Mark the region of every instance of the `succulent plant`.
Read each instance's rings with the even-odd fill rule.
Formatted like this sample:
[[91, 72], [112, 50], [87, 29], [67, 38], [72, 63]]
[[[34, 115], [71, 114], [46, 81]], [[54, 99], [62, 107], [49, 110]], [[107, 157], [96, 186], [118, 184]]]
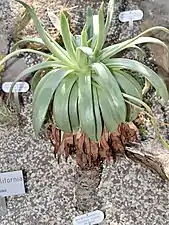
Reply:
[[[45, 61], [36, 65], [30, 67], [23, 71], [14, 82], [13, 87], [16, 82], [28, 74], [32, 74], [33, 106], [33, 124], [36, 134], [38, 134], [42, 126], [50, 114], [57, 131], [61, 131], [75, 135], [81, 133], [81, 137], [84, 141], [86, 137], [90, 144], [90, 149], [94, 143], [99, 148], [103, 148], [102, 140], [105, 130], [108, 134], [106, 143], [110, 143], [108, 140], [111, 133], [115, 131], [122, 124], [128, 121], [133, 121], [138, 115], [138, 111], [145, 105], [142, 99], [143, 94], [146, 90], [148, 84], [150, 84], [156, 89], [156, 94], [164, 100], [168, 100], [168, 92], [163, 79], [159, 76], [150, 68], [138, 61], [125, 58], [116, 58], [117, 54], [127, 49], [131, 50], [134, 49], [142, 51], [138, 46], [140, 44], [152, 43], [162, 45], [168, 52], [168, 49], [164, 42], [158, 39], [146, 36], [150, 31], [159, 30], [169, 33], [169, 29], [159, 26], [151, 28], [131, 39], [104, 48], [107, 34], [111, 24], [114, 6], [114, 1], [110, 0], [106, 18], [106, 22], [104, 22], [103, 4], [101, 4], [98, 14], [98, 23], [93, 23], [93, 18], [92, 9], [88, 6], [87, 13], [87, 21], [80, 35], [73, 36], [70, 31], [68, 20], [62, 11], [60, 18], [60, 31], [64, 44], [64, 48], [59, 45], [43, 28], [32, 7], [19, 0], [15, 0], [24, 6], [33, 20], [40, 37], [38, 38], [27, 38], [20, 41], [13, 46], [13, 51], [0, 62], [1, 65], [12, 56], [20, 54], [24, 52], [32, 52], [44, 56]], [[44, 45], [49, 49], [50, 54], [31, 49], [16, 49], [24, 42], [33, 42]], [[146, 85], [143, 91], [138, 81], [132, 75], [133, 71], [145, 78]], [[60, 139], [58, 144], [61, 145]]]

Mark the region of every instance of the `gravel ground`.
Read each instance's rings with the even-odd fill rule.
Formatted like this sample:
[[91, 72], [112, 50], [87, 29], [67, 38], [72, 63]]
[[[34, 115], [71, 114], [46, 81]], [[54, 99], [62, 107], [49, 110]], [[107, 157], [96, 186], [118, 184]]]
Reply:
[[[74, 216], [95, 209], [101, 209], [105, 214], [105, 219], [102, 225], [169, 225], [169, 208], [168, 204], [169, 200], [169, 187], [168, 183], [162, 180], [157, 174], [146, 168], [123, 157], [119, 157], [116, 163], [103, 168], [101, 178], [99, 173], [89, 172], [84, 173], [78, 171], [73, 159], [69, 159], [67, 164], [63, 161], [58, 165], [57, 161], [53, 156], [49, 142], [41, 137], [35, 137], [32, 126], [31, 115], [31, 95], [27, 94], [24, 98], [25, 107], [22, 109], [20, 123], [16, 126], [9, 126], [0, 131], [0, 160], [1, 158], [0, 170], [3, 171], [23, 170], [25, 175], [25, 180], [27, 192], [24, 196], [13, 196], [7, 197], [7, 203], [8, 211], [7, 215], [0, 217], [0, 225], [70, 225]], [[14, 1], [1, 0], [0, 5], [0, 12], [4, 11], [0, 15], [0, 19], [5, 22], [3, 32], [7, 46], [10, 40], [11, 22], [11, 15], [16, 14], [18, 5], [14, 5]], [[116, 39], [125, 39], [140, 32], [136, 23], [132, 34], [127, 25], [119, 23], [115, 28]], [[154, 109], [162, 120], [166, 114], [169, 106], [165, 106], [165, 110], [161, 110], [161, 105], [157, 105]], [[124, 10], [127, 4], [127, 9], [133, 9], [137, 8], [137, 4], [133, 5], [130, 0], [126, 5], [126, 1], [121, 1], [122, 5], [120, 10]], [[33, 63], [32, 56], [26, 54], [27, 64]], [[44, 11], [44, 1], [35, 1], [42, 4]], [[10, 10], [9, 3], [12, 4], [14, 11]], [[92, 188], [91, 192], [88, 193], [89, 183]], [[149, 143], [146, 148], [153, 148]]]

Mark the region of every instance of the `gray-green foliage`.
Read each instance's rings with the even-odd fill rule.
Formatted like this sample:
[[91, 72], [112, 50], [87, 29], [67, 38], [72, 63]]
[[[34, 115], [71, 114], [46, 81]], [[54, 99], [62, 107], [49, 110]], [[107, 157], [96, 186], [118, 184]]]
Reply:
[[[25, 39], [17, 43], [13, 48], [13, 52], [11, 53], [0, 62], [2, 64], [11, 57], [22, 52], [32, 52], [44, 56], [47, 60], [31, 67], [22, 72], [15, 81], [13, 85], [19, 80], [27, 74], [36, 72], [32, 83], [34, 91], [33, 96], [33, 125], [36, 133], [39, 133], [48, 112], [50, 103], [52, 103], [53, 116], [57, 127], [66, 132], [76, 132], [81, 129], [91, 139], [99, 142], [104, 126], [111, 132], [115, 131], [118, 125], [126, 121], [133, 121], [137, 116], [141, 106], [144, 106], [151, 113], [142, 100], [142, 89], [138, 81], [132, 75], [133, 71], [138, 73], [154, 86], [157, 95], [168, 101], [168, 94], [167, 89], [162, 79], [155, 72], [145, 65], [137, 61], [124, 58], [116, 58], [116, 55], [126, 49], [134, 49], [139, 50], [138, 44], [151, 43], [162, 45], [168, 51], [167, 47], [163, 42], [158, 39], [150, 37], [143, 37], [152, 30], [162, 30], [169, 33], [169, 30], [163, 27], [154, 27], [127, 41], [104, 48], [104, 43], [111, 23], [114, 6], [114, 1], [110, 0], [105, 24], [104, 22], [103, 3], [98, 11], [98, 24], [93, 24], [92, 15], [92, 9], [88, 7], [87, 14], [87, 21], [80, 35], [73, 36], [70, 31], [68, 20], [63, 12], [61, 13], [60, 20], [61, 34], [65, 48], [62, 47], [45, 31], [32, 8], [20, 0], [15, 0], [24, 6], [33, 20], [40, 37], [41, 38], [31, 38]], [[47, 54], [42, 52], [30, 49], [17, 49], [21, 43], [25, 41], [34, 42], [45, 45], [49, 50], [51, 54]], [[45, 75], [41, 78], [39, 71], [46, 71]]]

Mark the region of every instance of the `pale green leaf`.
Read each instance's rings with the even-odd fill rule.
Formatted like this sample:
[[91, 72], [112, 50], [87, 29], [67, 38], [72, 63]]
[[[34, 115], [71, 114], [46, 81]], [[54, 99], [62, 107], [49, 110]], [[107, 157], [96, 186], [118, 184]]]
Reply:
[[102, 61], [113, 56], [126, 49], [132, 48], [134, 46], [140, 44], [156, 44], [160, 45], [166, 49], [168, 52], [168, 46], [162, 41], [156, 38], [150, 37], [142, 37], [143, 33], [140, 34], [134, 38], [127, 40], [121, 43], [115, 44], [105, 48], [101, 51], [99, 56], [99, 60], [103, 60]]
[[71, 59], [75, 60], [76, 59], [74, 45], [73, 47], [72, 35], [70, 31], [70, 30], [69, 26], [68, 21], [64, 13], [61, 13], [60, 22], [61, 20], [61, 34], [63, 39], [64, 45]]
[[127, 112], [126, 121], [129, 122], [133, 121], [138, 117], [139, 113], [141, 110], [140, 110], [132, 105], [134, 105], [134, 104], [130, 102], [130, 103], [129, 105], [128, 101], [124, 100], [126, 101]]
[[54, 27], [60, 32], [61, 32], [60, 21], [59, 17], [52, 11], [47, 10], [48, 16]]
[[66, 63], [69, 63], [69, 60], [65, 54], [64, 55], [65, 50], [59, 46], [60, 45], [55, 42], [54, 44], [51, 40], [53, 38], [49, 38], [50, 36], [44, 29], [41, 24], [36, 15], [35, 11], [28, 5], [24, 2], [19, 0], [15, 0], [18, 2], [23, 5], [30, 14], [31, 17], [34, 22], [36, 28], [41, 38], [45, 44], [46, 46], [51, 52], [55, 56], [60, 60]]
[[59, 62], [55, 61], [48, 61], [44, 62], [41, 63], [37, 64], [36, 64], [32, 66], [27, 68], [18, 75], [14, 82], [15, 83], [23, 78], [25, 75], [30, 74], [30, 75], [34, 72], [38, 70], [49, 68], [55, 69], [62, 66], [61, 62], [57, 61]]
[[87, 64], [89, 60], [87, 59], [93, 60], [93, 52], [91, 48], [87, 47], [78, 47], [76, 50], [76, 57], [78, 61], [80, 66], [87, 65]]
[[105, 37], [106, 37], [110, 28], [111, 24], [114, 11], [114, 7], [115, 1], [114, 0], [110, 0], [108, 4], [107, 10], [107, 14], [105, 28]]
[[124, 98], [130, 100], [131, 102], [135, 102], [136, 106], [141, 105], [145, 108], [148, 113], [153, 116], [152, 110], [151, 109], [146, 103], [139, 99], [128, 94], [124, 93], [123, 94]]
[[116, 120], [116, 118], [114, 116], [114, 111], [116, 110], [109, 100], [110, 98], [111, 100], [111, 95], [110, 97], [108, 92], [101, 88], [99, 88], [97, 89], [98, 95], [99, 103], [103, 119], [104, 123], [106, 127], [110, 132], [114, 132], [117, 128], [119, 124]]
[[105, 31], [104, 20], [103, 5], [103, 2], [99, 10], [99, 32], [97, 38], [96, 47], [95, 45], [94, 54], [96, 58], [100, 52], [100, 51], [102, 48], [104, 44], [104, 40], [105, 42], [104, 38], [106, 36], [104, 36], [105, 34], [104, 33]]
[[101, 113], [100, 109], [98, 96], [97, 89], [93, 84], [92, 88], [93, 92], [94, 108], [95, 121], [96, 125], [96, 133], [97, 141], [99, 141], [100, 140], [103, 129], [102, 124]]
[[92, 38], [93, 36], [93, 11], [91, 7], [89, 6], [87, 7], [86, 22], [86, 26], [87, 38], [88, 40]]
[[80, 123], [80, 126], [82, 130], [89, 138], [93, 140], [97, 140], [96, 133], [96, 128], [94, 112], [94, 104], [92, 94], [91, 78], [91, 74], [80, 74], [79, 77], [79, 92], [78, 107]]
[[23, 78], [27, 75], [30, 74], [28, 75], [32, 76], [32, 73], [38, 70], [44, 69], [47, 68], [55, 68], [55, 69], [60, 66], [62, 66], [56, 63], [58, 62], [52, 61], [46, 61], [48, 62], [43, 62], [30, 67], [29, 67], [20, 73], [16, 78], [11, 86], [10, 91], [11, 92], [13, 88], [16, 83], [17, 82]]
[[31, 90], [34, 92], [36, 88], [37, 84], [38, 84], [42, 77], [41, 76], [42, 71], [40, 70], [38, 70], [34, 75], [32, 79], [31, 80]]
[[88, 41], [88, 46], [90, 47], [94, 50], [97, 43], [99, 32], [99, 15], [93, 15], [93, 24], [94, 32], [93, 37], [89, 40]]
[[[139, 99], [142, 99], [142, 89], [140, 85], [129, 73], [122, 71], [113, 71], [113, 75], [114, 75], [122, 91], [123, 92], [124, 92]], [[128, 121], [132, 121], [137, 118], [139, 112], [138, 109], [134, 109], [134, 107], [130, 105], [127, 104], [127, 113], [126, 120]]]
[[58, 59], [52, 55], [44, 53], [43, 52], [31, 49], [18, 49], [20, 50], [15, 50], [15, 51], [7, 55], [1, 60], [0, 61], [0, 65], [2, 65], [8, 60], [13, 57], [17, 55], [21, 55], [20, 54], [28, 52], [28, 53], [32, 53], [37, 54], [49, 59], [54, 60], [57, 62], [58, 62]]
[[54, 95], [53, 108], [53, 113], [55, 122], [58, 128], [65, 132], [72, 132], [70, 120], [69, 115], [69, 99], [72, 88], [74, 84], [77, 79], [77, 76], [73, 74], [69, 74], [69, 75], [62, 79], [62, 80], [56, 90]]
[[50, 103], [53, 97], [55, 91], [63, 78], [70, 73], [72, 72], [60, 69], [55, 69], [57, 70], [53, 70], [46, 74], [40, 81], [36, 87], [33, 97], [33, 123], [34, 129], [36, 134], [38, 134], [45, 119], [48, 109]]
[[140, 61], [144, 59], [145, 56], [146, 58], [146, 52], [145, 54], [144, 50], [139, 47], [135, 45], [134, 45], [130, 47], [132, 52], [132, 50], [136, 50], [137, 57], [138, 57]]
[[166, 102], [168, 99], [168, 93], [167, 88], [162, 78], [156, 74], [153, 70], [141, 63], [135, 60], [133, 60], [122, 58], [115, 58], [107, 61], [106, 65], [111, 68], [115, 67], [121, 69], [129, 69], [127, 70], [135, 71], [139, 73], [143, 76], [153, 85], [156, 90], [157, 94], [157, 96], [161, 96]]
[[78, 64], [79, 66], [80, 64], [80, 69], [82, 72], [84, 67], [84, 71], [85, 70], [89, 60], [87, 59], [89, 59], [88, 55], [83, 52], [85, 51], [82, 51], [81, 47], [78, 47], [76, 50], [76, 57]]
[[94, 37], [94, 36], [98, 36], [99, 32], [99, 15], [93, 15], [93, 37], [92, 36], [91, 41]]
[[78, 86], [76, 81], [72, 88], [69, 98], [69, 116], [70, 120], [71, 128], [74, 134], [75, 133], [79, 130], [79, 124], [78, 109]]
[[75, 35], [75, 39], [76, 47], [81, 47], [82, 46], [81, 39], [81, 35]]
[[83, 28], [83, 29], [81, 33], [81, 42], [82, 46], [88, 47], [88, 41], [87, 32], [86, 28], [87, 30], [86, 26], [87, 28], [86, 24]]
[[41, 38], [36, 38], [38, 37], [32, 38], [33, 37], [28, 37], [26, 38], [25, 38], [19, 41], [15, 44], [12, 46], [12, 50], [10, 51], [13, 51], [17, 49], [17, 48], [21, 46], [27, 42], [31, 43], [30, 42], [36, 43], [41, 45], [45, 45]]
[[120, 70], [118, 72], [117, 70], [115, 71], [113, 70], [112, 72], [120, 87], [124, 92], [140, 99], [142, 99], [142, 89], [140, 85], [131, 75], [131, 74], [128, 73]]
[[113, 104], [116, 110], [115, 111], [115, 117], [116, 117], [118, 122], [124, 122], [126, 117], [126, 108], [123, 97], [121, 93], [121, 91], [117, 82], [110, 71], [104, 64], [100, 63], [94, 63], [92, 66], [92, 67], [98, 75], [99, 76], [93, 76], [93, 79], [102, 87], [110, 94], [112, 100], [112, 104]]

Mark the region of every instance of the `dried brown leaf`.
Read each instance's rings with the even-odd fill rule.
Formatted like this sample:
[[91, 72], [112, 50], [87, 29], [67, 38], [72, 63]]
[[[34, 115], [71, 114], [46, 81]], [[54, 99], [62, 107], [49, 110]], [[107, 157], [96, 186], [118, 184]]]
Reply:
[[109, 161], [111, 156], [110, 145], [109, 147], [108, 140], [109, 142], [108, 137], [108, 133], [106, 129], [105, 128], [101, 137], [100, 145], [102, 149], [102, 155], [104, 155], [104, 158], [107, 160], [105, 161]]
[[80, 131], [76, 136], [75, 140], [76, 148], [76, 161], [78, 165], [82, 168], [83, 166], [83, 157], [82, 159], [83, 154], [83, 150], [85, 137], [84, 133], [80, 133]]
[[92, 162], [91, 151], [91, 147], [89, 138], [85, 135], [84, 146], [87, 159], [89, 166], [91, 166]]
[[95, 164], [98, 160], [99, 146], [97, 143], [91, 140], [90, 142], [91, 148], [91, 152], [93, 161]]
[[117, 136], [112, 133], [110, 135], [111, 143], [112, 150], [113, 148], [116, 152], [120, 151], [123, 155], [125, 151], [125, 148], [121, 140], [120, 136]]

